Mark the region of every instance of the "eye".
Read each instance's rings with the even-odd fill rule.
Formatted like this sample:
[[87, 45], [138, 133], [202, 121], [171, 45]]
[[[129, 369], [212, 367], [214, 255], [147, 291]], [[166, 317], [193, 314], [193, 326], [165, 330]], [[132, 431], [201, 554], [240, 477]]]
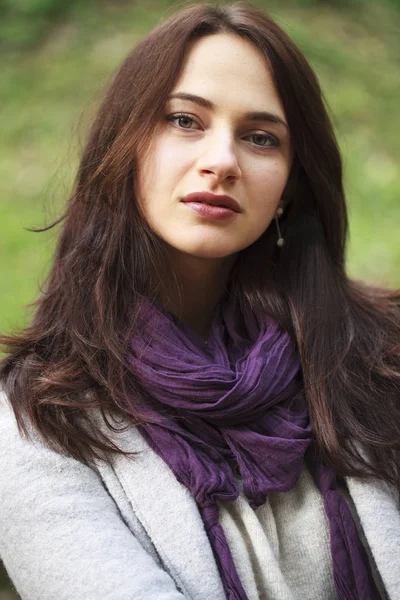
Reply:
[[253, 142], [256, 146], [261, 147], [278, 147], [280, 144], [279, 140], [274, 136], [270, 134], [261, 133], [251, 134], [252, 135], [246, 136], [249, 138], [253, 138]]
[[166, 120], [173, 122], [173, 121], [177, 121], [178, 123], [177, 127], [184, 129], [191, 129], [191, 125], [195, 122], [194, 118], [187, 114], [183, 113], [178, 113], [180, 114], [173, 114], [168, 116]]

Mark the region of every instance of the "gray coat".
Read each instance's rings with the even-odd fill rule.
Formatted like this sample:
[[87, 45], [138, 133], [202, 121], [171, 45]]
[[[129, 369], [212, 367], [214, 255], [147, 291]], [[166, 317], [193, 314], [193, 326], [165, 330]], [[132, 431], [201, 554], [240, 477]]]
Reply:
[[[0, 395], [0, 555], [10, 576], [23, 600], [224, 600], [225, 596], [214, 558], [196, 503], [187, 489], [181, 485], [161, 458], [151, 450], [136, 429], [132, 428], [123, 433], [114, 434], [114, 440], [124, 450], [142, 452], [136, 458], [116, 457], [112, 466], [99, 462], [97, 469], [92, 469], [73, 459], [51, 451], [38, 440], [28, 441], [19, 436], [14, 417], [4, 395]], [[347, 478], [347, 484], [381, 577], [391, 600], [400, 600], [400, 510], [398, 493], [385, 484]]]

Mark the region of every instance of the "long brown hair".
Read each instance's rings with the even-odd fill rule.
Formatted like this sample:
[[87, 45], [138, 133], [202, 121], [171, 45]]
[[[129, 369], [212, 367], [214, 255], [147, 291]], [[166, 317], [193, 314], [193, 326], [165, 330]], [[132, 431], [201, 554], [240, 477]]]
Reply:
[[99, 407], [103, 414], [125, 415], [133, 425], [145, 422], [140, 410], [141, 384], [133, 378], [128, 361], [128, 341], [135, 331], [136, 301], [141, 295], [162, 296], [166, 270], [171, 268], [162, 244], [139, 213], [134, 191], [138, 157], [148, 150], [152, 132], [164, 116], [165, 102], [179, 74], [189, 43], [199, 37], [227, 31], [250, 41], [263, 54], [273, 76], [288, 121], [294, 152], [293, 165], [284, 194], [288, 206], [280, 225], [286, 244], [278, 250], [274, 230], [270, 228], [251, 246], [240, 253], [229, 282], [244, 310], [267, 311], [293, 336], [299, 350], [312, 427], [325, 462], [341, 475], [377, 476], [400, 488], [399, 462], [400, 452], [400, 295], [349, 280], [345, 273], [345, 250], [347, 223], [340, 154], [316, 77], [295, 43], [266, 15], [248, 4], [237, 3], [220, 7], [197, 5], [185, 8], [151, 31], [132, 51], [117, 72], [95, 119], [83, 154], [70, 201], [62, 218], [60, 235], [54, 261], [44, 291], [37, 300], [33, 320], [21, 335], [0, 338], [7, 353], [0, 366], [0, 379], [14, 411], [22, 434], [28, 435], [25, 416], [50, 447], [88, 463], [120, 450], [90, 421], [91, 408]]

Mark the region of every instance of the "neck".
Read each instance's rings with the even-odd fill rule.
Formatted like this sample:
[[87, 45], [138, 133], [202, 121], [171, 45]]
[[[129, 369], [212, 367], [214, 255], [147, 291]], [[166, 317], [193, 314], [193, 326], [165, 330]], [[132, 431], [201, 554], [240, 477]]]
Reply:
[[162, 302], [166, 309], [175, 315], [204, 339], [208, 338], [213, 317], [216, 308], [225, 290], [228, 277], [236, 258], [235, 256], [222, 259], [205, 259], [183, 254], [171, 248], [169, 252], [176, 278], [176, 282], [166, 286], [166, 291], [163, 296]]

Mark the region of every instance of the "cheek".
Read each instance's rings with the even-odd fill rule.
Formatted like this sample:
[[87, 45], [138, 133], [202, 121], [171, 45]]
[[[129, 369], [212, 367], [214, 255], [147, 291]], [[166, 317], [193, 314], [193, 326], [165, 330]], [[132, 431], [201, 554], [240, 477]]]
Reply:
[[275, 210], [278, 203], [281, 197], [287, 181], [289, 173], [288, 166], [284, 163], [274, 162], [261, 169], [257, 169], [253, 174], [253, 183], [252, 187], [254, 192], [255, 201], [258, 209], [263, 211], [267, 214]]
[[159, 142], [156, 146], [145, 174], [145, 185], [148, 197], [151, 190], [152, 196], [156, 196], [161, 193], [172, 192], [184, 173], [191, 159], [187, 152], [182, 148], [182, 144], [177, 144], [167, 140]]
[[148, 205], [157, 195], [157, 190], [160, 186], [161, 182], [165, 183], [165, 178], [168, 173], [168, 169], [165, 164], [168, 154], [160, 144], [156, 144], [151, 150], [145, 160], [140, 163], [138, 169], [138, 183], [137, 187], [139, 204]]
[[137, 201], [143, 216], [153, 229], [159, 233], [168, 222], [173, 212], [171, 212], [171, 205], [176, 195], [176, 191], [185, 174], [190, 157], [174, 144], [166, 140], [159, 140], [154, 146], [147, 158], [140, 166], [140, 170], [138, 174]]

